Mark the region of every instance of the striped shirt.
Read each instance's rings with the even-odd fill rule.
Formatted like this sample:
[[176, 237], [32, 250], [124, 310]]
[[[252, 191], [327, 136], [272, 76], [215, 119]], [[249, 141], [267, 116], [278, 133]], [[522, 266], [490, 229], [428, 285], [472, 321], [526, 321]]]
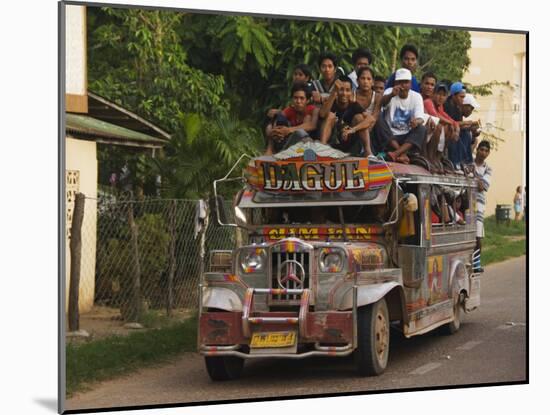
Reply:
[[476, 220], [477, 234], [476, 236], [480, 238], [484, 237], [484, 227], [483, 225], [485, 208], [486, 204], [486, 194], [489, 188], [491, 179], [492, 171], [491, 167], [485, 162], [481, 165], [475, 164], [476, 176], [482, 182], [483, 191], [478, 191], [476, 198]]

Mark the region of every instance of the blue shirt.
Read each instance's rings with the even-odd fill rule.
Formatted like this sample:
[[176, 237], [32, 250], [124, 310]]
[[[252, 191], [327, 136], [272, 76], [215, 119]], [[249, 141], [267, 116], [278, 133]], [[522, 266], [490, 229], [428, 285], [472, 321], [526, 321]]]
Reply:
[[[415, 91], [419, 93], [420, 93], [420, 85], [417, 80], [415, 76], [413, 74], [411, 82], [411, 90]], [[390, 88], [394, 86], [395, 78], [395, 71], [387, 80], [385, 85], [385, 89]]]

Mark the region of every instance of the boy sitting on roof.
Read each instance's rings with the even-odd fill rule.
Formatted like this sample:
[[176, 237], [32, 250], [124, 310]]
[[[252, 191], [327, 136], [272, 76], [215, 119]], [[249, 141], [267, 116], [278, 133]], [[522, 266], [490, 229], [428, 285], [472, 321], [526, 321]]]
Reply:
[[[417, 65], [418, 57], [418, 51], [415, 46], [410, 44], [405, 44], [402, 48], [400, 52], [400, 56], [401, 62], [402, 67], [408, 69], [411, 73], [411, 89], [416, 92], [420, 93], [420, 85], [418, 81], [414, 75]], [[394, 86], [396, 80], [396, 76], [397, 72], [393, 72], [388, 79], [385, 86], [386, 89], [390, 88]]]
[[266, 128], [267, 147], [265, 155], [271, 155], [289, 147], [305, 137], [316, 128], [319, 110], [316, 106], [307, 104], [310, 98], [310, 91], [305, 83], [295, 83], [292, 88], [292, 104], [281, 111], [274, 115], [273, 120]]
[[459, 124], [449, 116], [445, 111], [444, 106], [448, 93], [448, 87], [444, 82], [440, 82], [435, 85], [434, 91], [431, 98], [424, 100], [425, 111], [428, 115], [439, 118], [439, 123], [434, 136], [428, 146], [428, 158], [432, 161], [440, 162], [446, 146], [446, 142], [457, 141], [459, 136]]
[[391, 130], [393, 135], [390, 141], [390, 146], [391, 150], [387, 153], [391, 160], [406, 163], [410, 163], [406, 152], [413, 149], [421, 152], [426, 134], [426, 128], [423, 124], [424, 120], [424, 107], [421, 95], [417, 92], [411, 90], [411, 73], [408, 69], [400, 68], [395, 72], [395, 83], [393, 87], [386, 90], [382, 99], [382, 103], [385, 119]]

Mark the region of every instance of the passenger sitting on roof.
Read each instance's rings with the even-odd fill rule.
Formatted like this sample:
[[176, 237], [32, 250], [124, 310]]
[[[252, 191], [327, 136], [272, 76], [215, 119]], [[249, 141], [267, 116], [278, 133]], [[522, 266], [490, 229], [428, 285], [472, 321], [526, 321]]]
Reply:
[[319, 71], [321, 75], [321, 79], [312, 81], [313, 86], [312, 95], [314, 103], [320, 105], [324, 103], [328, 98], [329, 95], [333, 90], [335, 86], [335, 82], [338, 76], [338, 59], [333, 53], [327, 52], [320, 56], [318, 63], [319, 65]]
[[310, 95], [310, 93], [305, 83], [298, 83], [292, 86], [292, 104], [281, 111], [274, 116], [272, 121], [266, 128], [267, 147], [265, 155], [271, 155], [289, 147], [308, 135], [309, 132], [315, 130], [318, 117], [319, 109], [313, 105], [307, 105]]
[[383, 95], [385, 88], [385, 79], [383, 76], [377, 75], [374, 77], [373, 90], [378, 94]]
[[324, 103], [319, 113], [320, 118], [324, 119], [322, 127], [320, 140], [324, 144], [330, 144], [332, 147], [359, 157], [364, 154], [370, 157], [374, 157], [371, 149], [369, 135], [367, 128], [373, 124], [373, 116], [367, 117], [363, 116], [364, 109], [358, 103], [352, 102], [352, 82], [347, 76], [343, 76], [335, 81], [335, 86], [328, 98]]
[[461, 169], [463, 164], [473, 164], [472, 148], [473, 140], [470, 130], [473, 126], [475, 129], [477, 125], [474, 121], [464, 120], [463, 105], [466, 94], [464, 86], [461, 82], [456, 82], [451, 85], [450, 92], [450, 96], [446, 101], [444, 105], [445, 111], [451, 118], [457, 122], [460, 127], [459, 140], [448, 143], [448, 157], [454, 165], [456, 169]]
[[436, 84], [434, 92], [430, 99], [425, 99], [424, 104], [425, 112], [431, 116], [437, 117], [439, 121], [438, 127], [434, 133], [433, 137], [428, 146], [428, 158], [432, 161], [441, 161], [446, 146], [446, 142], [458, 140], [460, 129], [457, 122], [450, 117], [445, 111], [444, 104], [448, 94], [448, 87], [443, 81]]
[[[470, 116], [474, 110], [479, 109], [479, 105], [472, 94], [467, 93], [463, 101], [462, 108], [463, 117], [466, 118], [470, 117]], [[480, 123], [474, 121], [470, 126], [469, 131], [467, 128], [467, 132], [472, 136], [471, 143], [471, 151], [473, 152], [477, 144], [478, 138], [481, 133], [480, 127]]]
[[411, 91], [411, 72], [407, 69], [401, 68], [396, 71], [394, 87], [386, 90], [382, 99], [382, 106], [384, 109], [385, 119], [391, 130], [393, 135], [390, 141], [390, 151], [387, 153], [391, 160], [405, 163], [409, 163], [407, 152], [411, 150], [421, 151], [423, 146], [426, 134], [426, 127], [423, 125], [424, 107], [421, 95], [415, 91]]
[[381, 109], [381, 103], [382, 93], [378, 93], [373, 90], [374, 75], [373, 70], [369, 67], [362, 67], [357, 70], [358, 89], [356, 91], [356, 102], [364, 109], [363, 117], [368, 120], [367, 128], [369, 133], [371, 149], [374, 155], [384, 151], [392, 137], [392, 133], [388, 125], [380, 115]]
[[425, 72], [421, 78], [420, 91], [424, 104], [424, 110], [425, 114], [424, 118], [427, 131], [427, 136], [425, 142], [426, 147], [425, 152], [428, 159], [431, 163], [435, 162], [437, 149], [441, 135], [441, 131], [442, 127], [439, 123], [439, 119], [435, 113], [429, 113], [425, 103], [430, 103], [434, 93], [434, 89], [437, 82], [437, 79], [434, 73], [430, 72]]
[[[415, 46], [410, 44], [405, 44], [400, 51], [400, 55], [401, 63], [402, 67], [408, 69], [411, 73], [411, 89], [416, 92], [420, 93], [420, 86], [414, 74], [417, 67], [418, 55], [418, 50]], [[394, 86], [396, 79], [397, 71], [391, 74], [386, 83], [385, 88], [388, 89]]]
[[[311, 80], [312, 76], [311, 70], [309, 66], [305, 64], [299, 64], [294, 67], [292, 78], [292, 85], [299, 83], [304, 83], [307, 87], [310, 92], [310, 95], [313, 89], [313, 85]], [[282, 111], [278, 108], [274, 108], [267, 111], [267, 116], [270, 120], [277, 115], [277, 114]], [[311, 95], [308, 102], [309, 104], [311, 100]]]
[[360, 68], [366, 67], [373, 64], [373, 57], [372, 53], [368, 50], [363, 48], [359, 48], [354, 51], [352, 55], [352, 62], [354, 66], [354, 70], [347, 75], [352, 81], [352, 87], [354, 91], [359, 87], [358, 82], [358, 73]]

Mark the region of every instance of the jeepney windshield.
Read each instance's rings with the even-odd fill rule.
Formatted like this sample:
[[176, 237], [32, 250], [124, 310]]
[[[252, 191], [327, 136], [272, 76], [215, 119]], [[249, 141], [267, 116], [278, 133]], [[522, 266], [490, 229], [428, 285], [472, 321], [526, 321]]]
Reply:
[[[242, 209], [249, 219], [251, 225], [276, 224], [309, 224], [313, 225], [334, 224], [340, 224], [340, 218], [339, 207], [335, 206], [314, 206], [292, 207], [279, 207]], [[377, 204], [379, 205], [342, 206], [343, 219], [345, 223], [380, 224], [385, 222], [389, 216], [387, 204]]]

